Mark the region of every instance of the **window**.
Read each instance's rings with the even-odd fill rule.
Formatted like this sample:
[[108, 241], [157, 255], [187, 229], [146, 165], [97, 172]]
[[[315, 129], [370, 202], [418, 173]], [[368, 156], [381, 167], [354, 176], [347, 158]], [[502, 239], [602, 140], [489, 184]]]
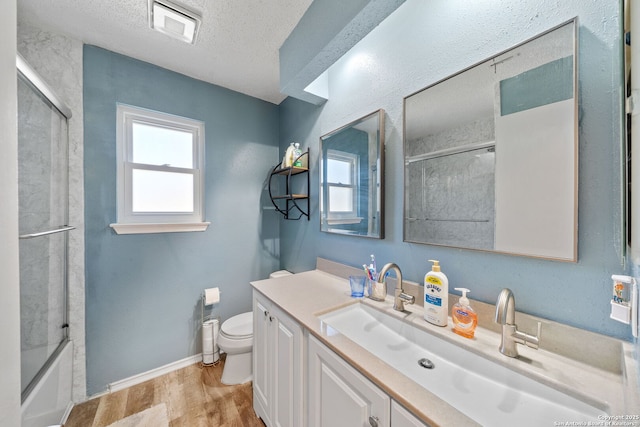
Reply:
[[210, 223], [204, 221], [204, 123], [199, 121], [125, 105], [117, 104], [117, 186], [118, 218], [116, 224], [111, 224], [118, 234], [150, 233], [188, 231], [204, 231]]
[[356, 154], [330, 149], [327, 153], [327, 172], [326, 170], [328, 191], [327, 210], [329, 218], [353, 218], [357, 216], [357, 183], [358, 157]]

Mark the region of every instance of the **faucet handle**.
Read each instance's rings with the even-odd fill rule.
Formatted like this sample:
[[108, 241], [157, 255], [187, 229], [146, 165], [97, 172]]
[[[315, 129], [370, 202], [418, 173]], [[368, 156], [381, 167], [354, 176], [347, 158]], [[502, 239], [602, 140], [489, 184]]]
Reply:
[[[518, 343], [529, 347], [534, 349], [538, 349], [539, 347], [541, 332], [541, 322], [538, 322], [538, 326], [537, 335], [532, 335], [518, 330], [516, 325], [504, 325], [503, 328], [510, 326], [512, 331], [510, 335], [512, 338], [514, 343]], [[515, 357], [516, 353], [515, 354], [510, 357]], [[516, 345], [513, 345], [514, 350]], [[503, 354], [507, 354], [502, 351]], [[514, 354], [512, 351], [511, 354]]]
[[541, 322], [537, 322], [537, 333], [535, 336], [527, 334], [526, 333], [525, 343], [528, 347], [533, 348], [538, 350], [541, 336]]

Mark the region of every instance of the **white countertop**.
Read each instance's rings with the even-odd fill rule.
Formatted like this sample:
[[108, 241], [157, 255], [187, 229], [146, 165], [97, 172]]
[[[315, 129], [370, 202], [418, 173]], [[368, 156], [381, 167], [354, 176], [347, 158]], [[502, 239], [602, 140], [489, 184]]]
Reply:
[[[407, 304], [405, 312], [394, 311], [392, 297], [388, 297], [386, 302], [350, 298], [348, 279], [319, 270], [314, 270], [288, 276], [251, 282], [253, 287], [277, 305], [321, 341], [337, 353], [356, 369], [422, 420], [431, 425], [449, 425], [462, 426], [479, 424], [468, 417], [394, 368], [389, 361], [381, 360], [341, 334], [328, 334], [318, 316], [347, 305], [361, 303], [371, 305], [437, 336], [595, 406], [601, 408], [611, 416], [640, 415], [640, 396], [637, 367], [633, 357], [633, 344], [569, 327], [549, 321], [544, 322], [541, 342], [545, 341], [545, 330], [555, 336], [549, 340], [573, 343], [574, 331], [578, 331], [584, 349], [577, 358], [573, 358], [543, 349], [536, 350], [523, 346], [518, 346], [520, 358], [509, 358], [499, 353], [500, 334], [479, 326], [473, 339], [464, 338], [452, 332], [450, 327], [440, 327], [424, 322], [422, 306]], [[620, 357], [620, 363], [607, 363], [613, 357]], [[601, 354], [611, 348], [619, 350], [609, 354]], [[590, 357], [599, 358], [596, 362], [590, 363]], [[640, 426], [640, 419], [634, 424]]]

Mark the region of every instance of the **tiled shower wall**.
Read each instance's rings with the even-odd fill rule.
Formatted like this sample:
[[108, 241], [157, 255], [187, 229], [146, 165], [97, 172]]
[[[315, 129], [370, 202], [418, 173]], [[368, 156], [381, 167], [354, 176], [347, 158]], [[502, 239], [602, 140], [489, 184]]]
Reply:
[[[480, 249], [494, 249], [495, 193], [494, 156], [490, 153], [490, 162], [480, 161], [479, 151], [472, 151], [439, 157], [432, 159], [413, 162], [406, 167], [407, 180], [406, 197], [405, 239], [414, 242], [422, 242]], [[435, 151], [495, 140], [495, 129], [493, 117], [462, 124], [439, 133], [408, 141], [405, 148], [407, 157], [430, 153]]]

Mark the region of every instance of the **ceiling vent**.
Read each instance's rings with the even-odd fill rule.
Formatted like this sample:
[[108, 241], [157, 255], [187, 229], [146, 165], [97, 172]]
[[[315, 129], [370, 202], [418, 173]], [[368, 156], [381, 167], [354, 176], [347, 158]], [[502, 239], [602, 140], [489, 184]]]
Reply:
[[194, 44], [201, 20], [199, 16], [194, 13], [166, 0], [149, 0], [149, 22], [150, 28], [187, 43]]

